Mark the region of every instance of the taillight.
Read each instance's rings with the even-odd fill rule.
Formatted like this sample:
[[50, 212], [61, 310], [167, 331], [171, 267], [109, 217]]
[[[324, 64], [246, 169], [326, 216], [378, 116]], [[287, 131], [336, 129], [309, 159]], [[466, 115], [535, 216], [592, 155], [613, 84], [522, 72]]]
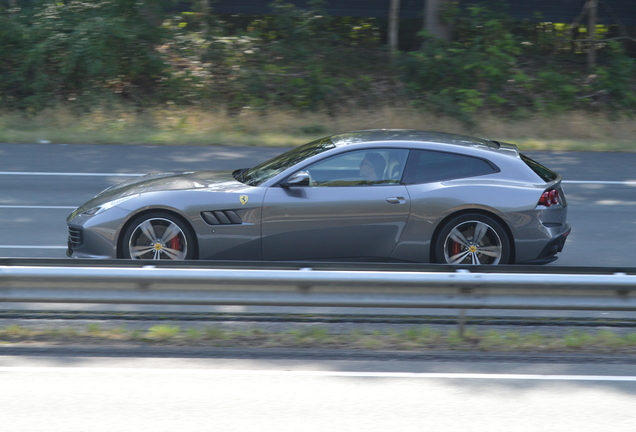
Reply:
[[559, 195], [557, 191], [558, 190], [552, 189], [544, 192], [541, 197], [539, 201], [538, 205], [542, 205], [548, 207], [552, 205], [555, 205], [559, 203]]

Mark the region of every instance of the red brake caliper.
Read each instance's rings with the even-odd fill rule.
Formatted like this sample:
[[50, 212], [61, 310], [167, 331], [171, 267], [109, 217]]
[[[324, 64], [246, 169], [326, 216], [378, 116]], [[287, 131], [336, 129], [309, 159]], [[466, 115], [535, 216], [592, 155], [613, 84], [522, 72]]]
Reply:
[[179, 237], [177, 236], [174, 237], [174, 238], [170, 240], [169, 245], [171, 249], [177, 250], [181, 251], [181, 242]]
[[454, 256], [460, 253], [461, 249], [461, 245], [457, 242], [453, 242], [452, 246], [451, 247], [451, 256]]

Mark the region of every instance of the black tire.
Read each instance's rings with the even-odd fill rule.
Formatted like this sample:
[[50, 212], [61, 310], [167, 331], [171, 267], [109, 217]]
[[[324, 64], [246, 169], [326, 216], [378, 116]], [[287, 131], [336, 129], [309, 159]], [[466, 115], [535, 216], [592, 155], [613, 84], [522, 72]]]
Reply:
[[145, 214], [134, 219], [123, 234], [121, 245], [122, 256], [126, 259], [146, 259], [157, 260], [161, 259], [184, 260], [195, 259], [195, 241], [190, 228], [183, 223], [180, 219], [167, 213], [157, 212], [155, 213]]
[[509, 236], [499, 222], [490, 217], [480, 214], [465, 214], [449, 220], [441, 229], [436, 239], [434, 247], [434, 260], [438, 263], [461, 265], [496, 264], [508, 264], [511, 257], [511, 245]]

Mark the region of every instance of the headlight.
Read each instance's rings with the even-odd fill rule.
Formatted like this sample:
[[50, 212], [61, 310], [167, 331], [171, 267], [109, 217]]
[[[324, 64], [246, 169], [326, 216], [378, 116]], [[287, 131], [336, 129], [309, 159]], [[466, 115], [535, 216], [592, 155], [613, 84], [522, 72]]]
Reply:
[[93, 216], [99, 214], [128, 200], [139, 196], [139, 194], [135, 194], [133, 195], [125, 196], [112, 201], [107, 202], [98, 206], [87, 210], [81, 213], [84, 215]]

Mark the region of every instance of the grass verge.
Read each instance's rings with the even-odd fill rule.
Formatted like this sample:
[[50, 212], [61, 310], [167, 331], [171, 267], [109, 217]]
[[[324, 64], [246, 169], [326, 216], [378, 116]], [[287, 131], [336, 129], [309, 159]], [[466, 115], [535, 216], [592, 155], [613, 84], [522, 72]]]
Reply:
[[192, 145], [251, 146], [295, 146], [326, 135], [355, 130], [374, 128], [396, 128], [430, 130], [466, 134], [515, 143], [525, 150], [580, 151], [612, 151], [627, 152], [636, 151], [636, 122], [629, 118], [613, 119], [588, 113], [572, 112], [549, 116], [534, 115], [513, 121], [486, 114], [477, 117], [472, 127], [450, 117], [441, 117], [408, 108], [391, 107], [377, 110], [332, 116], [323, 113], [300, 114], [280, 111], [267, 113], [247, 111], [233, 117], [222, 111], [208, 111], [198, 108], [157, 108], [140, 112], [125, 108], [95, 109], [92, 113], [79, 116], [63, 106], [34, 115], [26, 116], [20, 113], [10, 112], [0, 113], [0, 142], [9, 143]]
[[217, 327], [195, 328], [182, 328], [178, 326], [158, 325], [142, 330], [128, 330], [122, 327], [105, 330], [94, 324], [90, 324], [83, 329], [72, 328], [51, 330], [36, 330], [14, 325], [0, 328], [0, 347], [5, 346], [44, 344], [56, 345], [65, 343], [99, 345], [113, 344], [215, 347], [286, 348], [310, 348], [421, 351], [429, 350], [444, 351], [450, 350], [496, 352], [570, 352], [618, 354], [636, 354], [636, 332], [619, 334], [605, 329], [592, 332], [573, 330], [561, 336], [546, 335], [539, 332], [523, 333], [507, 330], [470, 330], [462, 337], [454, 330], [443, 331], [426, 326], [415, 326], [399, 331], [378, 331], [368, 332], [357, 330], [344, 334], [334, 334], [321, 327], [310, 327], [282, 332], [268, 332], [256, 327], [245, 330], [228, 330]]

